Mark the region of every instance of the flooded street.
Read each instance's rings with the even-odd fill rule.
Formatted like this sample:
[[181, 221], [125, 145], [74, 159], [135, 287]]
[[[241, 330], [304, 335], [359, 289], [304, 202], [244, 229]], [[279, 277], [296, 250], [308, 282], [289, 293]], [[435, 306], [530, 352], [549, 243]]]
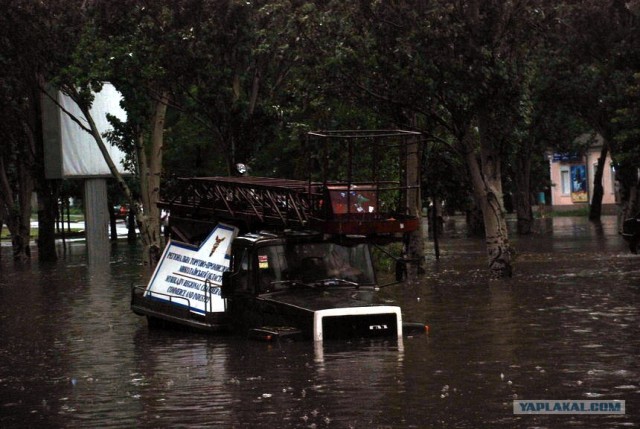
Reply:
[[[43, 266], [35, 259], [29, 267], [17, 268], [11, 259], [11, 248], [3, 245], [0, 267], [0, 427], [101, 428], [211, 427], [216, 428], [481, 428], [612, 428], [640, 427], [640, 334], [640, 256], [631, 254], [617, 232], [614, 217], [605, 217], [599, 226], [577, 217], [539, 220], [533, 236], [512, 239], [518, 254], [513, 279], [489, 281], [483, 240], [466, 238], [461, 221], [448, 223], [440, 243], [441, 259], [435, 262], [430, 243], [427, 271], [418, 284], [385, 288], [383, 294], [400, 302], [406, 321], [427, 322], [431, 335], [395, 341], [332, 342], [319, 347], [310, 342], [269, 344], [228, 336], [210, 336], [149, 329], [145, 319], [130, 312], [130, 286], [145, 283], [146, 270], [140, 266], [139, 249], [119, 242], [108, 267], [87, 266], [83, 242], [72, 242], [56, 266]], [[512, 402], [516, 400], [626, 400], [626, 415], [514, 415]]]

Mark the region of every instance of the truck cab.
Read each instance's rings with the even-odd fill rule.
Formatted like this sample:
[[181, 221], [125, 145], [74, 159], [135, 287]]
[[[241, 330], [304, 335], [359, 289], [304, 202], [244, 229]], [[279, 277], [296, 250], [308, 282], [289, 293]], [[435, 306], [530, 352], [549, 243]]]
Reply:
[[402, 335], [402, 322], [399, 307], [385, 305], [377, 300], [376, 280], [368, 244], [363, 242], [327, 239], [320, 234], [309, 232], [292, 232], [277, 234], [263, 232], [239, 237], [233, 242], [230, 270], [223, 275], [222, 295], [227, 301], [227, 312], [234, 329], [246, 333], [251, 337], [268, 339], [275, 336], [297, 337], [319, 341], [331, 338], [372, 337], [397, 337]]

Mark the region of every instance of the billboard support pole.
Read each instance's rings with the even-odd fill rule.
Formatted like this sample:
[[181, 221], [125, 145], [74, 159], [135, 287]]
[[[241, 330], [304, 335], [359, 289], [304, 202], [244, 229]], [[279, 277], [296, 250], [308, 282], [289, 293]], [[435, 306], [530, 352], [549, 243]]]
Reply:
[[105, 178], [85, 179], [85, 223], [86, 239], [89, 263], [92, 264], [100, 264], [109, 262], [110, 250], [108, 233], [108, 225], [109, 219], [107, 203], [107, 186]]

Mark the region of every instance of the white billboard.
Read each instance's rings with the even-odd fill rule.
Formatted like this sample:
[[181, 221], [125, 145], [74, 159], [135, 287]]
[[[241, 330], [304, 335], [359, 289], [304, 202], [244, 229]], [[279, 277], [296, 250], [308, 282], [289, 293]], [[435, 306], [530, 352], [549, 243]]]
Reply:
[[[47, 179], [111, 177], [111, 173], [94, 137], [75, 122], [60, 107], [74, 115], [82, 123], [88, 128], [89, 126], [86, 119], [75, 102], [58, 90], [52, 89], [47, 94], [43, 95], [43, 122], [45, 165], [45, 171]], [[124, 122], [128, 116], [120, 104], [122, 96], [111, 84], [105, 83], [100, 92], [96, 93], [90, 112], [97, 127], [101, 134], [111, 130], [111, 126], [107, 119], [107, 114], [111, 114]], [[123, 152], [105, 141], [106, 146], [111, 157], [119, 172], [126, 174], [122, 161], [125, 156]]]

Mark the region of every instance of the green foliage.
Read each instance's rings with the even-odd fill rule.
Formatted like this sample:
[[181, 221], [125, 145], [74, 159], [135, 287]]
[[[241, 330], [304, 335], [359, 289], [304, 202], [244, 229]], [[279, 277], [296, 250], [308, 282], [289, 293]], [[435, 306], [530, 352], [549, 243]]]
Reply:
[[640, 72], [634, 74], [626, 93], [628, 102], [626, 106], [619, 108], [616, 112], [613, 122], [619, 127], [619, 131], [616, 136], [616, 142], [620, 152], [616, 157], [616, 162], [621, 165], [631, 165], [636, 166], [640, 165]]
[[444, 201], [448, 211], [463, 211], [470, 210], [472, 205], [472, 186], [464, 160], [453, 148], [454, 144], [449, 141], [434, 140], [427, 142], [423, 152], [422, 173], [422, 188], [423, 204], [427, 206], [427, 199], [433, 200]]
[[[312, 130], [409, 128], [423, 131], [429, 143], [424, 146], [423, 187], [428, 196], [438, 196], [460, 210], [466, 206], [471, 187], [461, 138], [475, 126], [504, 162], [505, 190], [515, 189], [517, 174], [529, 160], [533, 179], [529, 192], [547, 186], [545, 150], [579, 151], [575, 138], [583, 132], [600, 131], [611, 137], [613, 158], [621, 173], [631, 178], [639, 163], [640, 48], [637, 13], [633, 2], [591, 0], [580, 2], [472, 0], [415, 2], [330, 0], [319, 2], [275, 1], [137, 0], [78, 2], [16, 0], [6, 9], [0, 25], [1, 107], [0, 143], [9, 172], [16, 172], [16, 162], [26, 142], [21, 126], [27, 109], [23, 102], [30, 83], [24, 78], [37, 69], [68, 90], [77, 89], [79, 101], [90, 104], [92, 91], [108, 80], [123, 94], [127, 122], [112, 120], [115, 130], [105, 137], [126, 152], [129, 170], [136, 172], [135, 144], [149, 139], [154, 103], [163, 92], [171, 95], [165, 126], [164, 167], [165, 176], [228, 175], [237, 161], [249, 164], [254, 175], [307, 179], [321, 164], [309, 166], [307, 132]], [[336, 168], [345, 160], [343, 147], [331, 147], [326, 155]], [[358, 168], [365, 173], [375, 161], [362, 150]], [[396, 174], [381, 168], [380, 175]], [[487, 121], [479, 124], [479, 112]]]

